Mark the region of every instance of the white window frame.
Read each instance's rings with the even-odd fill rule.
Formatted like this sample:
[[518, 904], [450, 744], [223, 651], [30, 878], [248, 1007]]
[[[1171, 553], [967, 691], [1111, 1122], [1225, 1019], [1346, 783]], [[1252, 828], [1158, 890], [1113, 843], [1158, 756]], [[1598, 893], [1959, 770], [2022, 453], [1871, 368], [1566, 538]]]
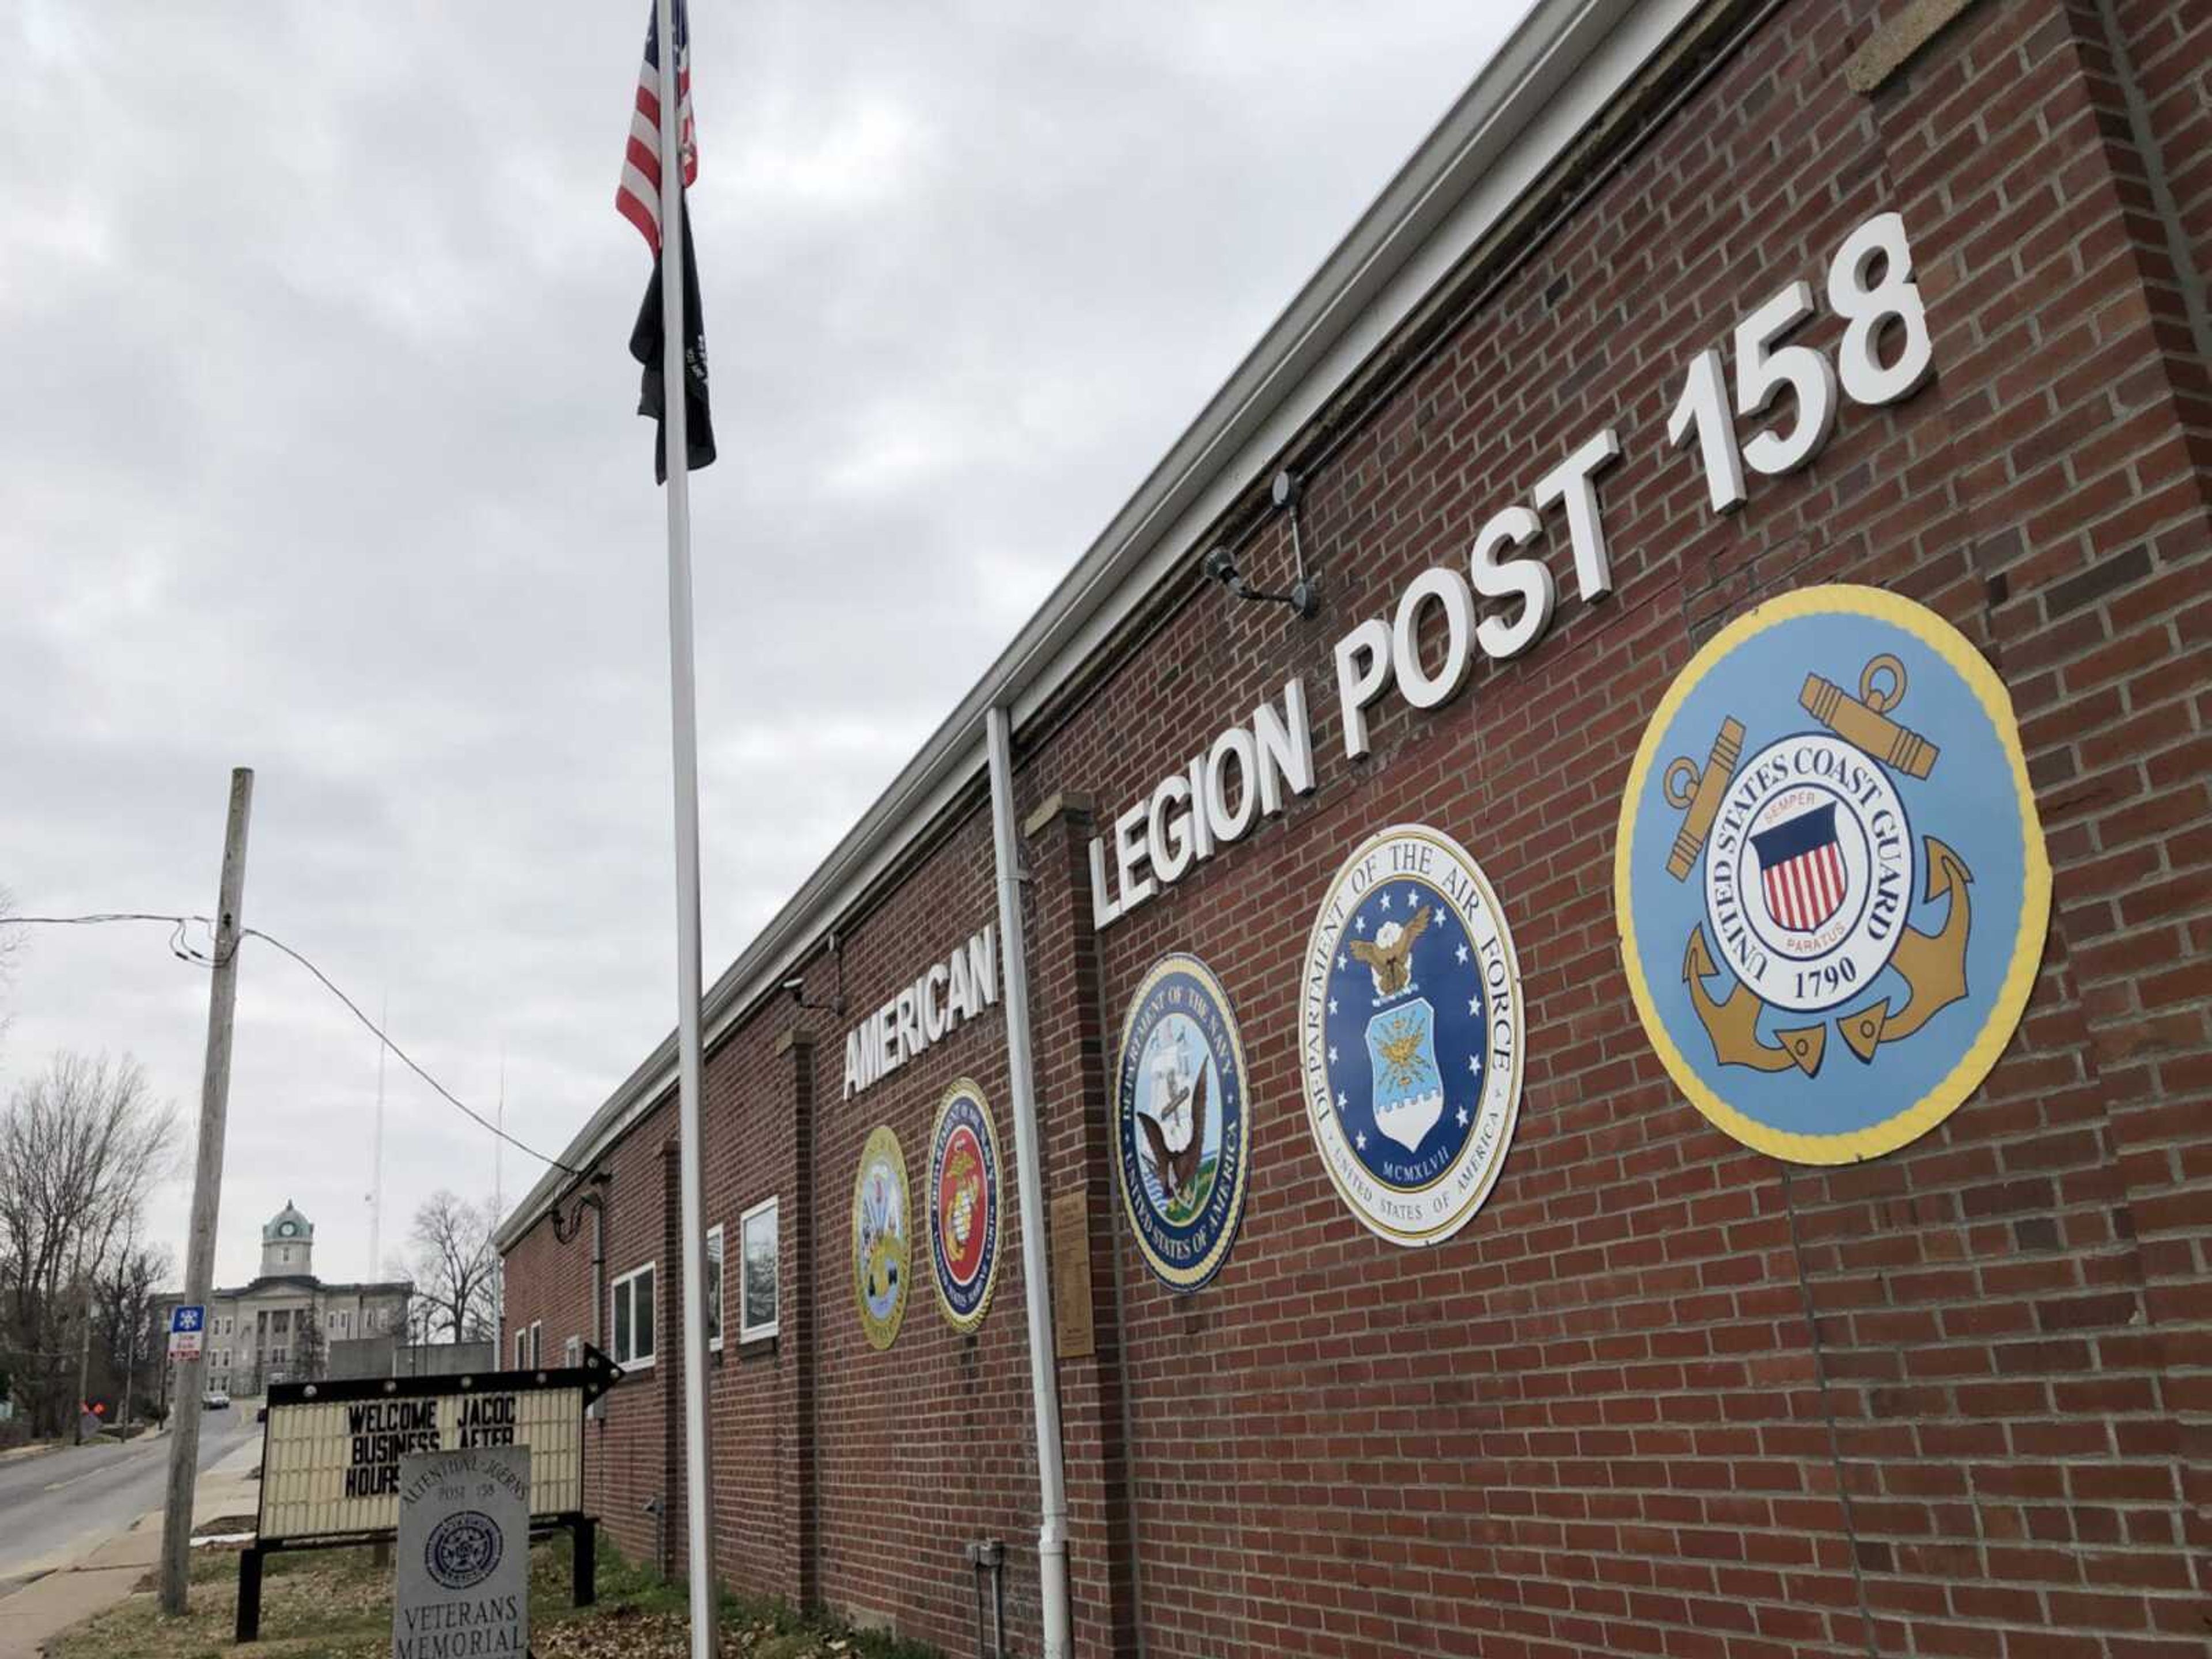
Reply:
[[529, 1338], [530, 1367], [534, 1370], [543, 1365], [542, 1339], [542, 1321], [533, 1320], [528, 1328]]
[[527, 1328], [517, 1328], [513, 1334], [513, 1367], [518, 1370], [528, 1369], [527, 1354]]
[[719, 1223], [708, 1229], [705, 1236], [704, 1268], [708, 1278], [707, 1308], [711, 1324], [708, 1340], [709, 1351], [720, 1352], [724, 1347], [726, 1285], [727, 1279], [724, 1225]]
[[564, 1368], [572, 1369], [579, 1367], [583, 1364], [583, 1339], [579, 1335], [572, 1335], [564, 1339], [562, 1352]]
[[659, 1325], [657, 1306], [653, 1309], [654, 1349], [641, 1354], [625, 1355], [619, 1351], [618, 1322], [615, 1316], [616, 1301], [629, 1292], [632, 1313], [631, 1335], [634, 1346], [635, 1334], [635, 1293], [633, 1287], [638, 1279], [651, 1275], [654, 1296], [648, 1301], [656, 1300], [659, 1285], [656, 1261], [647, 1261], [611, 1281], [609, 1290], [610, 1300], [607, 1328], [611, 1358], [626, 1370], [652, 1366], [655, 1363]]
[[[780, 1253], [781, 1234], [778, 1196], [772, 1196], [744, 1210], [739, 1219], [740, 1245], [738, 1278], [739, 1288], [739, 1342], [747, 1343], [775, 1337], [779, 1334], [781, 1298]], [[777, 1217], [776, 1315], [759, 1323], [749, 1322], [749, 1310], [746, 1305], [745, 1236], [750, 1223], [764, 1214]]]

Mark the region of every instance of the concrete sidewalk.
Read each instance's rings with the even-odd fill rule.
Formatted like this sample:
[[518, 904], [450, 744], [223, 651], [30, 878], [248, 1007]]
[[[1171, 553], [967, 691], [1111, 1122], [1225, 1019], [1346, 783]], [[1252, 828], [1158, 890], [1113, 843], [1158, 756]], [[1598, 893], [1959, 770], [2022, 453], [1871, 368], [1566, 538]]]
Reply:
[[[161, 1512], [154, 1510], [75, 1563], [34, 1582], [0, 1603], [0, 1659], [37, 1659], [48, 1639], [130, 1595], [159, 1571], [161, 1547]], [[253, 1438], [201, 1472], [194, 1493], [193, 1523], [196, 1528], [222, 1516], [255, 1514], [258, 1505], [258, 1468], [263, 1444]]]

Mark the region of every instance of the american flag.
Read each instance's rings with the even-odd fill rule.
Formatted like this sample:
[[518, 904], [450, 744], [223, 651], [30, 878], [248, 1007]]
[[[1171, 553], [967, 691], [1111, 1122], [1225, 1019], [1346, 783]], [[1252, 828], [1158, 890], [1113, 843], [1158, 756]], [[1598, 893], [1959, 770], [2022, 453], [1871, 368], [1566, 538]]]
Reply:
[[[651, 13], [623, 167], [616, 198], [617, 210], [636, 227], [657, 257], [660, 250], [659, 192], [661, 180], [659, 46], [657, 8]], [[678, 132], [684, 186], [696, 183], [697, 157], [691, 95], [688, 23], [685, 0], [672, 0], [672, 19], [678, 91]]]

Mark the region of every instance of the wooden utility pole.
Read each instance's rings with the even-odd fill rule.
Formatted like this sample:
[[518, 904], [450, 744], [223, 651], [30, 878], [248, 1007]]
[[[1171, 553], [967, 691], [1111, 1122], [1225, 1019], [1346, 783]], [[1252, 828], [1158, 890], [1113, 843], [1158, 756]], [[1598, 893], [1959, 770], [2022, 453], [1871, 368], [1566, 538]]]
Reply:
[[84, 1437], [83, 1422], [88, 1413], [88, 1367], [94, 1312], [92, 1277], [83, 1267], [80, 1253], [78, 1273], [82, 1297], [82, 1324], [79, 1364], [76, 1381], [74, 1443], [82, 1444]]
[[[242, 897], [253, 778], [251, 769], [238, 768], [232, 774], [225, 846], [222, 866], [198, 1139], [184, 1301], [205, 1309], [211, 1290], [222, 1164], [236, 985], [236, 957], [242, 931]], [[181, 1614], [187, 1605], [188, 1561], [202, 1412], [199, 1399], [205, 1337], [204, 1330], [201, 1355], [180, 1360], [173, 1368], [173, 1428], [163, 1524], [160, 1601], [164, 1613]]]

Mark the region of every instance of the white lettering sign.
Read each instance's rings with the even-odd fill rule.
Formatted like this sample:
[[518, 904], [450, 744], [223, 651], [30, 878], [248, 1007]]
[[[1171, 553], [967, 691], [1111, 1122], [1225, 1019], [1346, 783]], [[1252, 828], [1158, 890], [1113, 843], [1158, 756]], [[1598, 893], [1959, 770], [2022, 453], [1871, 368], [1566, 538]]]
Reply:
[[1249, 723], [1228, 728], [1182, 770], [1162, 779], [1147, 799], [1131, 805], [1114, 821], [1110, 862], [1104, 842], [1094, 837], [1088, 850], [1095, 927], [1103, 928], [1182, 878], [1194, 866], [1247, 834], [1261, 817], [1280, 815], [1288, 795], [1310, 794], [1316, 786], [1310, 725], [1303, 680], [1293, 677], [1284, 687], [1280, 708], [1265, 702], [1254, 710]]
[[989, 924], [915, 979], [848, 1032], [846, 1046], [843, 1097], [850, 1098], [908, 1062], [999, 1000], [995, 926]]
[[[1772, 477], [1806, 466], [1833, 435], [1844, 399], [1872, 408], [1901, 401], [1933, 373], [1932, 341], [1900, 216], [1890, 211], [1867, 220], [1843, 242], [1826, 274], [1828, 309], [1846, 325], [1833, 362], [1812, 347], [1780, 342], [1818, 312], [1810, 283], [1794, 281], [1743, 317], [1735, 328], [1735, 383], [1733, 414], [1720, 351], [1704, 351], [1690, 363], [1668, 430], [1672, 445], [1694, 444], [1713, 510], [1731, 513], [1748, 498], [1744, 467]], [[1528, 501], [1503, 506], [1476, 532], [1464, 568], [1438, 564], [1415, 574], [1400, 593], [1390, 617], [1359, 620], [1334, 646], [1335, 684], [1346, 756], [1356, 761], [1371, 751], [1370, 711], [1393, 687], [1412, 708], [1439, 708], [1465, 689], [1479, 652], [1497, 661], [1521, 655], [1541, 641], [1557, 610], [1557, 583], [1538, 546], [1548, 517], [1563, 524], [1578, 596], [1592, 603], [1614, 587], [1596, 481], [1623, 456], [1619, 434], [1609, 425], [1592, 434], [1529, 486]], [[1283, 811], [1285, 784], [1298, 795], [1315, 788], [1312, 741], [1302, 681], [1285, 684], [1280, 710], [1264, 705], [1114, 819], [1109, 836], [1092, 839], [1088, 854], [1095, 927], [1104, 929], [1269, 816]], [[1772, 424], [1740, 442], [1735, 422], [1759, 418], [1787, 390], [1795, 406], [1786, 427]], [[1423, 660], [1418, 644], [1424, 627], [1442, 638], [1442, 657]], [[1503, 602], [1503, 609], [1479, 617], [1479, 601]]]

